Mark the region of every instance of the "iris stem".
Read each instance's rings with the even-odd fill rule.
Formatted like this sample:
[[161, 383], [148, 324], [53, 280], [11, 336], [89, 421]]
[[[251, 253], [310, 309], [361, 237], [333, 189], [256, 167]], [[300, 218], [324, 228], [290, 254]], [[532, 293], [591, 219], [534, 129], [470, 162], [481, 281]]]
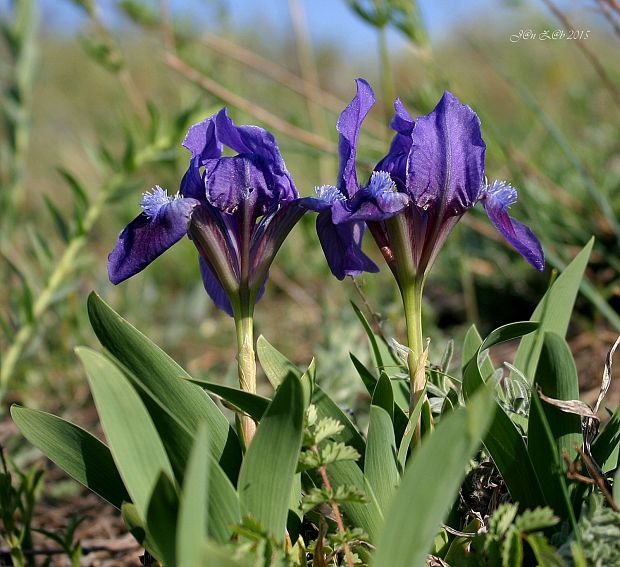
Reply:
[[[256, 365], [254, 348], [253, 329], [253, 317], [251, 312], [249, 313], [235, 315], [235, 322], [237, 338], [238, 355], [237, 355], [239, 383], [241, 390], [254, 394], [256, 393]], [[256, 431], [256, 423], [250, 416], [244, 415], [240, 417], [241, 431], [245, 447], [247, 449]]]
[[414, 410], [418, 401], [424, 397], [421, 415], [414, 427], [414, 439], [417, 445], [421, 441], [422, 433], [432, 428], [432, 419], [429, 402], [426, 398], [426, 389], [425, 366], [426, 358], [422, 325], [422, 299], [425, 275], [422, 271], [418, 271], [414, 257], [413, 241], [410, 220], [406, 214], [402, 213], [387, 220], [386, 225], [393, 252], [393, 259], [389, 264], [398, 283], [403, 302], [407, 333], [407, 341], [409, 350], [407, 360], [410, 382], [410, 416]]
[[422, 303], [423, 281], [420, 277], [400, 286], [404, 309], [407, 332], [407, 340], [409, 349], [407, 362], [410, 380], [410, 414], [412, 413], [421, 397], [425, 398], [422, 409], [422, 414], [415, 425], [414, 436], [415, 441], [418, 445], [423, 434], [422, 426], [423, 422], [430, 428], [430, 407], [426, 398], [426, 389], [425, 367], [426, 357], [424, 353], [424, 344], [422, 326]]

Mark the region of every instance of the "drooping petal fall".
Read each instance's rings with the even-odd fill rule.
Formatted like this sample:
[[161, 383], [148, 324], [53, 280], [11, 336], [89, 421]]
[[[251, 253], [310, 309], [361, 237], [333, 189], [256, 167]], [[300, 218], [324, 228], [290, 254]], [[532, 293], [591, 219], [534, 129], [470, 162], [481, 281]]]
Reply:
[[195, 207], [199, 204], [197, 200], [189, 198], [170, 198], [163, 189], [157, 187], [150, 193], [145, 193], [142, 203], [144, 212], [137, 217], [121, 232], [115, 247], [108, 257], [108, 270], [110, 281], [116, 285], [139, 272], [179, 240], [186, 234], [191, 215]]
[[[250, 290], [255, 293], [259, 289], [264, 288], [270, 266], [281, 246], [292, 229], [305, 213], [307, 209], [300, 204], [298, 199], [284, 204], [275, 211], [265, 216], [254, 231], [250, 244], [251, 271], [250, 282]], [[260, 297], [261, 291], [257, 296]]]
[[515, 189], [507, 183], [496, 181], [486, 188], [482, 201], [489, 219], [506, 240], [537, 270], [542, 271], [545, 263], [543, 250], [539, 241], [532, 231], [524, 224], [510, 217], [507, 209], [516, 201], [517, 193]]
[[331, 211], [327, 211], [318, 214], [316, 224], [319, 240], [332, 274], [341, 281], [347, 276], [359, 276], [363, 272], [377, 272], [380, 270], [373, 261], [362, 252], [361, 245], [364, 227], [363, 223], [347, 223], [339, 225], [334, 224], [331, 217]]

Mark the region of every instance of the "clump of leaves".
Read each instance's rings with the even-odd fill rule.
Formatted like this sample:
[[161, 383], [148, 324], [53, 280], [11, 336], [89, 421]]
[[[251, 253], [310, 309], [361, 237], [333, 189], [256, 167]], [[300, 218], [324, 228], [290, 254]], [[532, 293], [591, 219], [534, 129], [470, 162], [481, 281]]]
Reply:
[[233, 545], [226, 546], [226, 549], [230, 551], [232, 558], [239, 561], [246, 561], [253, 559], [256, 564], [267, 564], [279, 566], [283, 566], [290, 565], [289, 559], [290, 549], [284, 550], [279, 542], [266, 530], [261, 525], [256, 519], [250, 516], [246, 516], [239, 525], [234, 528], [234, 532], [238, 537], [238, 541]]
[[[507, 503], [498, 507], [485, 526], [480, 528], [476, 536], [470, 539], [462, 536], [454, 540], [445, 558], [454, 567], [469, 565], [489, 565], [507, 567], [522, 566], [526, 552], [526, 542], [540, 565], [557, 565], [557, 563], [548, 563], [544, 560], [554, 551], [543, 531], [556, 525], [561, 521], [549, 507], [541, 507], [518, 514], [518, 503]], [[475, 527], [475, 522], [468, 527]]]
[[319, 418], [315, 405], [310, 405], [306, 414], [303, 446], [306, 448], [300, 453], [298, 468], [298, 472], [310, 470], [318, 470], [332, 463], [347, 460], [356, 461], [361, 457], [356, 449], [341, 442], [335, 442], [330, 439], [343, 431], [344, 427], [341, 423], [330, 417]]
[[5, 459], [2, 447], [0, 447], [0, 460], [2, 469], [0, 473], [0, 518], [1, 522], [0, 541], [6, 542], [12, 562], [17, 566], [27, 565], [24, 550], [32, 547], [32, 522], [35, 506], [41, 492], [43, 481], [43, 470], [38, 466], [34, 466], [26, 471], [22, 471], [13, 466], [16, 478], [15, 481]]
[[355, 448], [332, 439], [343, 431], [344, 425], [331, 417], [319, 418], [316, 406], [311, 404], [306, 413], [303, 446], [299, 459], [298, 472], [313, 472], [318, 475], [317, 486], [311, 486], [301, 500], [301, 510], [305, 515], [315, 509], [330, 515], [326, 519], [320, 514], [318, 523], [317, 536], [308, 546], [308, 551], [313, 557], [313, 564], [320, 565], [337, 564], [337, 557], [342, 553], [346, 556], [348, 564], [362, 564], [360, 557], [352, 552], [353, 548], [368, 544], [368, 535], [360, 528], [349, 529], [345, 526], [340, 509], [341, 504], [366, 504], [367, 496], [357, 486], [341, 485], [334, 487], [329, 482], [328, 465], [343, 461], [357, 461], [361, 456]]
[[620, 564], [620, 513], [619, 513], [604, 505], [604, 499], [599, 495], [593, 492], [585, 503], [578, 524], [580, 536], [580, 542], [575, 541], [574, 536], [562, 545], [559, 550], [559, 556], [573, 561], [576, 566], [587, 565], [593, 567], [601, 567]]
[[83, 516], [81, 517], [77, 516], [69, 519], [68, 527], [64, 530], [55, 532], [35, 527], [34, 531], [40, 533], [58, 544], [67, 555], [71, 563], [71, 567], [79, 567], [81, 563], [82, 553], [82, 549], [80, 541], [75, 538], [75, 534], [77, 529], [86, 518]]

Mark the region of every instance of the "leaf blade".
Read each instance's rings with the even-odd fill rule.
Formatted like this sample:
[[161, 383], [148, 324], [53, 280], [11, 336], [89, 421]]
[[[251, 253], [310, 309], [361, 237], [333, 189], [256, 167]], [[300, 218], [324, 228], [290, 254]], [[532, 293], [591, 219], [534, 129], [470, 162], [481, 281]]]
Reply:
[[[441, 421], [434, 432], [426, 436], [404, 473], [400, 489], [395, 495], [386, 517], [386, 521], [379, 536], [373, 562], [375, 566], [406, 567], [413, 565], [424, 565], [440, 523], [448, 512], [464, 476], [467, 463], [480, 444], [481, 440], [491, 423], [494, 409], [492, 402], [492, 391], [487, 387], [471, 398], [467, 406], [454, 410]], [[411, 514], [411, 505], [424, 512]]]
[[173, 471], [162, 442], [150, 417], [140, 398], [120, 369], [104, 356], [84, 347], [79, 347], [76, 351], [85, 368], [99, 417], [110, 446], [110, 450], [128, 492], [142, 518], [146, 517], [151, 494], [161, 471], [174, 479]]
[[260, 523], [262, 527], [279, 540], [284, 538], [290, 497], [300, 449], [302, 441], [304, 413], [303, 390], [298, 377], [290, 373], [281, 384], [263, 418], [247, 451], [240, 470], [238, 486], [240, 506], [242, 514], [250, 514]]
[[84, 429], [61, 418], [45, 412], [13, 405], [11, 409], [11, 416], [20, 430], [29, 441], [61, 468], [79, 482], [119, 509], [124, 501], [129, 501], [130, 497], [124, 486], [109, 449], [105, 444]]

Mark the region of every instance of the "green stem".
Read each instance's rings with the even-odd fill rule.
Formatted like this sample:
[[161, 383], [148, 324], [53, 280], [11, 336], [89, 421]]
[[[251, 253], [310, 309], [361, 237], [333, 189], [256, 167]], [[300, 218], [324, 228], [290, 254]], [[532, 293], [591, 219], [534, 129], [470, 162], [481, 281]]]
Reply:
[[422, 330], [422, 297], [423, 283], [420, 278], [416, 278], [415, 280], [406, 286], [401, 287], [401, 294], [403, 301], [407, 331], [407, 337], [410, 353], [416, 361], [420, 358], [424, 350]]
[[[253, 326], [253, 316], [251, 308], [247, 308], [235, 313], [235, 321], [237, 340], [238, 353], [237, 358], [240, 389], [246, 392], [256, 394], [256, 365], [254, 349]], [[256, 430], [256, 424], [252, 418], [246, 415], [240, 417], [241, 431], [246, 449], [249, 445], [253, 437]]]
[[421, 441], [422, 435], [425, 431], [432, 429], [432, 417], [429, 403], [426, 397], [426, 387], [424, 341], [422, 327], [422, 300], [424, 281], [424, 277], [418, 277], [400, 287], [404, 308], [407, 331], [407, 338], [409, 350], [407, 362], [410, 380], [410, 415], [413, 411], [419, 400], [424, 397], [421, 415], [414, 427], [414, 438], [417, 445]]
[[422, 304], [422, 291], [423, 285], [417, 278], [401, 287], [401, 293], [404, 309], [407, 332], [407, 339], [409, 350], [408, 359], [408, 363], [411, 385], [411, 406], [410, 410], [412, 411], [419, 397], [425, 386], [422, 374], [422, 381], [416, 372], [424, 350], [422, 330], [421, 310]]
[[407, 341], [409, 350], [407, 363], [410, 381], [410, 415], [420, 398], [424, 398], [421, 417], [415, 425], [414, 436], [416, 443], [420, 442], [423, 432], [432, 429], [432, 418], [429, 404], [426, 395], [424, 340], [422, 328], [422, 299], [425, 276], [423, 272], [418, 272], [414, 259], [414, 253], [409, 221], [404, 213], [389, 219], [386, 223], [390, 241], [393, 249], [393, 260], [390, 266], [398, 283], [403, 302], [407, 333]]

